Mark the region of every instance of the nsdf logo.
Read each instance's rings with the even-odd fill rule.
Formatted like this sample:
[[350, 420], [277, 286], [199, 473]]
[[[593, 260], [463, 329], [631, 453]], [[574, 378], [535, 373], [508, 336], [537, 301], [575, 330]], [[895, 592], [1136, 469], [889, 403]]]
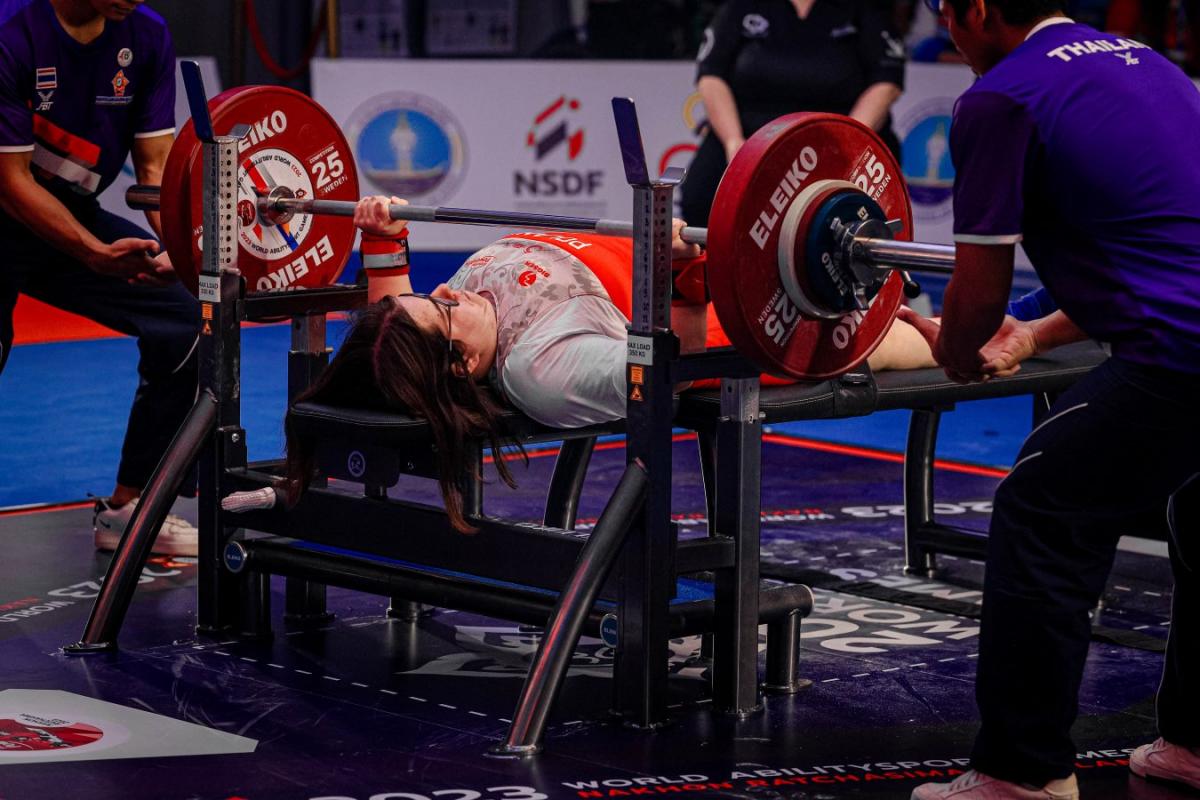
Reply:
[[896, 127], [902, 146], [901, 154], [902, 170], [912, 199], [915, 216], [921, 221], [934, 221], [948, 217], [952, 212], [952, 195], [955, 174], [950, 152], [950, 133], [954, 100], [947, 98], [939, 98], [922, 103], [898, 120]]
[[362, 175], [381, 192], [435, 205], [454, 193], [464, 179], [468, 161], [466, 139], [462, 126], [449, 110], [432, 98], [413, 93], [397, 92], [374, 97], [362, 104], [350, 117], [346, 127]]
[[532, 154], [536, 166], [532, 169], [513, 171], [513, 194], [519, 198], [591, 198], [603, 187], [604, 170], [584, 169], [574, 166], [584, 150], [586, 134], [578, 119], [582, 105], [580, 100], [563, 94], [535, 113], [525, 137], [525, 146]]

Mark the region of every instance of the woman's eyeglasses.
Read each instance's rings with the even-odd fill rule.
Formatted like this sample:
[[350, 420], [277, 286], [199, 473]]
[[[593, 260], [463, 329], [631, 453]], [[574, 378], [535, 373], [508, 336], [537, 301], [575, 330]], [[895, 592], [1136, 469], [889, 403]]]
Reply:
[[453, 357], [452, 317], [451, 309], [460, 305], [457, 300], [434, 296], [427, 293], [404, 293], [395, 296], [400, 297], [412, 297], [425, 299], [433, 303], [439, 310], [439, 312], [444, 312], [447, 324], [448, 357]]

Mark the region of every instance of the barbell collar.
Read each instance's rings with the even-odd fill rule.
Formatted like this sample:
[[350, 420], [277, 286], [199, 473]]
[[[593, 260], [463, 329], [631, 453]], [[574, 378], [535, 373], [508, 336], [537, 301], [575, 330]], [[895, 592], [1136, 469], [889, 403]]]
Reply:
[[949, 245], [903, 241], [869, 237], [856, 237], [850, 247], [852, 258], [864, 260], [878, 268], [909, 269], [931, 273], [952, 274], [955, 263], [955, 246]]

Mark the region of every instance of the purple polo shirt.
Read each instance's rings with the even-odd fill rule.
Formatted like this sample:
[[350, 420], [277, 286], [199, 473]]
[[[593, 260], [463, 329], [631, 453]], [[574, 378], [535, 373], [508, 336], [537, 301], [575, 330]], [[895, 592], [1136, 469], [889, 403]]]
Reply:
[[118, 175], [135, 139], [174, 133], [175, 57], [164, 19], [142, 6], [121, 22], [106, 21], [102, 35], [85, 46], [65, 32], [48, 0], [0, 0], [0, 152], [32, 152], [32, 169], [39, 182], [69, 205], [100, 194]]
[[1090, 336], [1111, 345], [1114, 356], [1138, 363], [1195, 373], [1200, 372], [1200, 133], [1200, 91], [1178, 68], [1144, 45], [1073, 23], [1043, 26], [964, 93], [956, 105], [950, 139], [955, 170], [954, 229], [957, 242], [989, 244], [1021, 243], [1054, 301]]

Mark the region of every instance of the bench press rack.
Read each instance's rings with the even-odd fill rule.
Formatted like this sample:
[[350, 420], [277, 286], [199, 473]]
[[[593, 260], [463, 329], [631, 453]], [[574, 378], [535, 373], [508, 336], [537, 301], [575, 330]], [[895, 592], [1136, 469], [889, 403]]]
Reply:
[[[362, 498], [314, 485], [294, 507], [235, 514], [221, 510], [220, 500], [232, 492], [275, 484], [278, 464], [249, 465], [240, 415], [241, 322], [290, 316], [289, 397], [294, 397], [327, 365], [326, 313], [363, 307], [366, 290], [343, 286], [276, 294], [248, 294], [236, 267], [236, 183], [238, 128], [221, 137], [213, 133], [199, 71], [183, 65], [196, 132], [204, 143], [204, 262], [198, 285], [204, 323], [200, 344], [200, 391], [196, 405], [165, 455], [123, 537], [80, 643], [64, 649], [77, 654], [112, 650], [152, 541], [190, 464], [199, 455], [199, 543], [197, 631], [209, 635], [269, 636], [269, 576], [286, 575], [288, 615], [324, 619], [324, 583], [389, 595], [394, 616], [412, 619], [419, 602], [440, 603], [546, 627], [506, 738], [492, 753], [518, 757], [538, 752], [550, 710], [582, 630], [594, 631], [614, 609], [617, 631], [613, 711], [632, 728], [654, 729], [667, 721], [668, 640], [683, 634], [712, 632], [714, 707], [743, 716], [762, 707], [757, 670], [759, 622], [769, 623], [768, 688], [793, 693], [808, 683], [796, 678], [800, 619], [813, 608], [808, 587], [783, 585], [759, 591], [760, 436], [758, 371], [731, 349], [682, 358], [669, 326], [672, 195], [682, 171], [650, 179], [632, 101], [613, 100], [626, 175], [634, 191], [633, 317], [628, 360], [641, 373], [640, 396], [629, 400], [626, 422], [573, 431], [543, 429], [516, 413], [505, 421], [524, 442], [563, 440], [542, 526], [509, 522], [483, 514], [481, 480], [464, 475], [465, 512], [480, 532], [464, 537], [452, 529], [442, 509], [387, 497], [386, 489], [402, 473], [433, 477], [427, 437], [403, 454], [388, 446], [420, 429], [423, 421], [355, 409], [294, 408], [299, 424], [320, 428], [335, 444], [318, 456], [327, 473], [364, 482]], [[681, 540], [671, 519], [673, 388], [677, 382], [722, 376], [720, 415], [714, 429], [713, 516], [707, 537]], [[586, 465], [597, 434], [626, 433], [626, 469], [595, 529], [586, 538], [571, 531]], [[671, 604], [681, 575], [712, 575], [713, 599]], [[336, 444], [355, 442], [347, 461]], [[370, 442], [348, 438], [368, 430]]]
[[[1104, 358], [1094, 345], [1076, 346], [1029, 362], [1019, 375], [964, 387], [951, 383], [937, 369], [871, 375], [865, 368], [830, 380], [760, 390], [757, 370], [731, 349], [680, 358], [669, 324], [671, 201], [679, 170], [650, 180], [631, 102], [613, 101], [627, 179], [634, 189], [634, 309], [628, 364], [641, 370], [641, 399], [629, 399], [627, 421], [571, 431], [545, 429], [514, 412], [503, 423], [523, 442], [562, 441], [542, 525], [518, 524], [483, 515], [481, 482], [464, 477], [467, 516], [481, 531], [467, 538], [452, 530], [442, 509], [386, 497], [400, 474], [433, 475], [423, 421], [386, 413], [303, 404], [292, 407], [296, 421], [322, 436], [319, 457], [323, 474], [363, 483], [362, 498], [313, 486], [295, 508], [232, 514], [222, 511], [219, 500], [230, 492], [273, 485], [279, 464], [249, 464], [240, 416], [240, 331], [242, 322], [291, 317], [288, 393], [293, 398], [327, 365], [326, 314], [363, 307], [367, 293], [352, 286], [250, 295], [236, 269], [236, 219], [232, 202], [240, 130], [214, 137], [198, 72], [183, 66], [197, 133], [204, 142], [205, 207], [204, 261], [199, 283], [205, 326], [200, 345], [201, 389], [195, 406], [159, 466], [122, 539], [81, 641], [64, 649], [77, 654], [111, 650], [157, 531], [188, 468], [199, 454], [200, 532], [197, 628], [205, 634], [269, 635], [269, 575], [286, 575], [286, 615], [296, 619], [326, 620], [324, 586], [331, 583], [390, 597], [392, 616], [415, 621], [420, 602], [448, 606], [533, 624], [549, 623], [499, 754], [519, 757], [539, 751], [547, 719], [579, 635], [617, 621], [613, 710], [631, 727], [655, 728], [666, 721], [666, 641], [675, 635], [712, 632], [714, 707], [742, 716], [760, 707], [757, 676], [758, 624], [768, 623], [767, 688], [791, 693], [806, 685], [796, 677], [799, 622], [812, 608], [812, 592], [802, 585], [760, 588], [758, 559], [761, 426], [765, 422], [858, 416], [889, 408], [913, 408], [905, 470], [906, 532], [909, 569], [932, 570], [936, 551], [979, 556], [983, 537], [938, 525], [933, 519], [933, 459], [939, 415], [959, 401], [1060, 391]], [[670, 518], [672, 424], [698, 431], [709, 510], [709, 537], [681, 540]], [[572, 532], [579, 494], [596, 435], [626, 432], [627, 467], [599, 523], [588, 538]], [[702, 572], [713, 576], [713, 599], [671, 603], [681, 576]], [[671, 396], [676, 382], [722, 376], [721, 389]], [[536, 547], [537, 560], [510, 557]]]

